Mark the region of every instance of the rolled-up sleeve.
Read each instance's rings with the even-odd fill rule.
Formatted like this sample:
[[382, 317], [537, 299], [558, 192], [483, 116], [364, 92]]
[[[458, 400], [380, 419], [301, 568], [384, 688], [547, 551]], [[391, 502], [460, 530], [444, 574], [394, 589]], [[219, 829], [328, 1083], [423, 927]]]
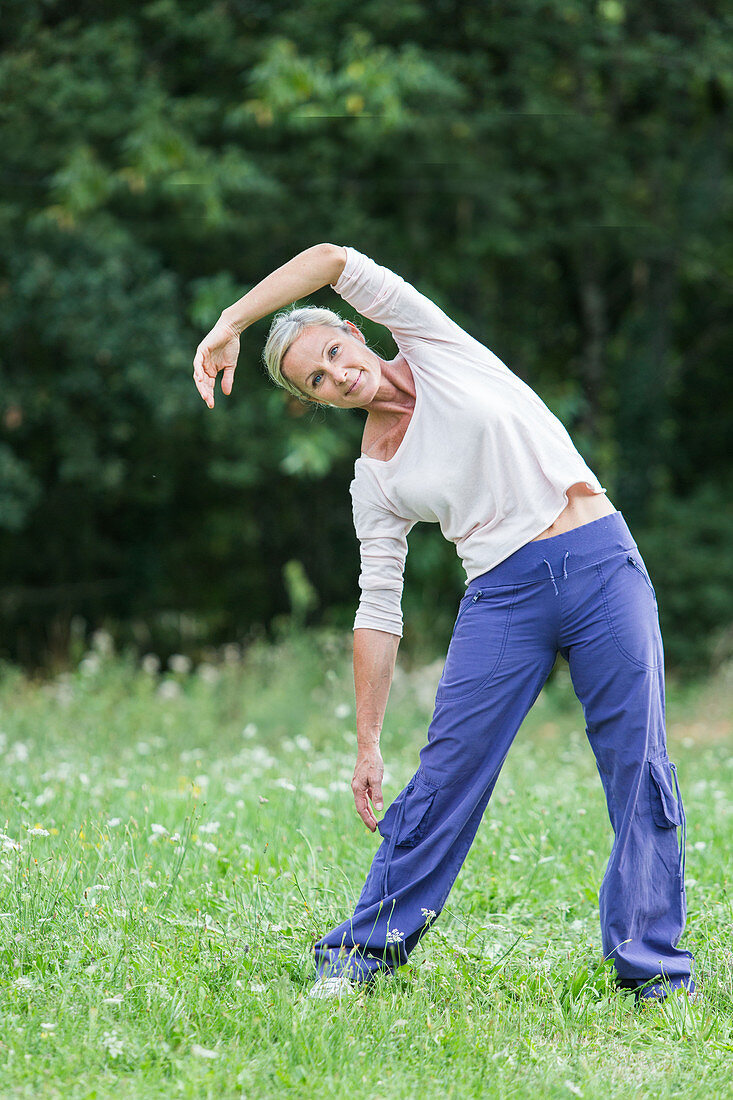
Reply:
[[353, 629], [364, 627], [383, 631], [402, 637], [403, 625], [401, 605], [404, 569], [407, 552], [407, 535], [414, 524], [377, 505], [360, 499], [354, 494], [352, 485], [354, 525], [360, 543], [361, 567], [359, 582], [361, 595]]

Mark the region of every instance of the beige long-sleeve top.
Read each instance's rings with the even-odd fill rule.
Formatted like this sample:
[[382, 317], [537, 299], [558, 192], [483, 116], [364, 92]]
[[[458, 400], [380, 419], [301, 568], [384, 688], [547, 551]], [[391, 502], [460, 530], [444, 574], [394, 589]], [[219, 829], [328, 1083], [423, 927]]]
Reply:
[[394, 457], [383, 462], [363, 454], [356, 460], [351, 492], [355, 527], [361, 550], [360, 601], [354, 625], [402, 635], [401, 596], [409, 530], [419, 521], [438, 523], [445, 538], [454, 543], [465, 568], [467, 584], [547, 529], [567, 505], [567, 488], [582, 481], [595, 493], [607, 492], [575, 447], [565, 427], [527, 384], [406, 280], [348, 245], [346, 264], [333, 289], [365, 317], [387, 326], [413, 374], [416, 393], [415, 409]]

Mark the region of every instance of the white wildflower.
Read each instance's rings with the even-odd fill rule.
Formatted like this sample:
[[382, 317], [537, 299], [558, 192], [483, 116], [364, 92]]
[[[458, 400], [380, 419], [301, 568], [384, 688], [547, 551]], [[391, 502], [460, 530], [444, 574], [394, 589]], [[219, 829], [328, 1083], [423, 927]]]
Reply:
[[160, 658], [155, 654], [149, 653], [144, 655], [141, 661], [141, 669], [147, 674], [152, 676], [159, 672], [161, 665]]
[[113, 817], [108, 820], [106, 824], [108, 828], [115, 828], [122, 823], [122, 819], [117, 817]]
[[205, 842], [202, 846], [204, 850], [205, 850], [212, 854], [216, 854], [218, 850], [216, 845], [210, 842]]
[[289, 780], [285, 778], [279, 778], [275, 780], [275, 785], [291, 792], [296, 791], [296, 786]]
[[122, 1040], [115, 1031], [109, 1032], [104, 1031], [102, 1038], [102, 1045], [106, 1050], [110, 1058], [115, 1059], [123, 1053], [124, 1049], [124, 1044]]
[[257, 736], [258, 728], [254, 723], [248, 723], [242, 731], [242, 736], [246, 739], [252, 739]]
[[313, 747], [311, 741], [304, 735], [298, 735], [295, 739], [295, 743], [298, 749], [306, 753], [311, 751]]
[[397, 943], [401, 942], [404, 938], [404, 934], [396, 929], [392, 929], [387, 932], [386, 941], [387, 944]]
[[220, 670], [215, 666], [208, 663], [201, 663], [197, 669], [197, 675], [203, 682], [211, 684], [216, 683], [220, 677]]
[[170, 701], [179, 698], [181, 694], [181, 690], [180, 686], [176, 681], [164, 680], [159, 685], [156, 694], [159, 699], [166, 701]]
[[123, 1002], [124, 994], [120, 992], [112, 996], [103, 999], [103, 1004], [120, 1004]]
[[151, 746], [147, 742], [141, 741], [136, 744], [136, 750], [139, 755], [145, 756], [151, 754]]
[[186, 675], [192, 670], [192, 663], [190, 658], [182, 654], [172, 654], [168, 661], [168, 666], [171, 671], [177, 674]]
[[346, 703], [340, 703], [335, 708], [334, 713], [336, 718], [341, 720], [347, 718], [351, 712], [351, 707]]
[[20, 975], [14, 979], [12, 984], [16, 989], [26, 991], [31, 991], [37, 987], [34, 982], [28, 975]]
[[51, 787], [47, 787], [34, 798], [34, 805], [40, 807], [53, 800], [55, 792]]
[[54, 1030], [57, 1026], [55, 1022], [43, 1022], [39, 1025], [41, 1030], [46, 1032]]
[[79, 669], [83, 675], [88, 676], [95, 675], [101, 669], [101, 660], [98, 654], [92, 652], [87, 654], [81, 661], [79, 665]]
[[54, 695], [55, 701], [62, 706], [67, 706], [73, 701], [74, 695], [72, 686], [69, 683], [61, 681], [55, 686]]
[[193, 1044], [191, 1048], [191, 1053], [197, 1057], [208, 1059], [215, 1059], [219, 1056], [217, 1052], [206, 1048], [198, 1044]]
[[304, 792], [309, 796], [319, 801], [328, 800], [329, 796], [328, 792], [323, 788], [309, 784], [305, 784], [303, 787]]
[[421, 912], [426, 922], [431, 921], [436, 919], [436, 912], [431, 909], [422, 908]]
[[31, 836], [50, 836], [49, 831], [37, 825], [36, 826], [28, 828], [28, 834]]
[[30, 754], [28, 745], [21, 741], [17, 741], [12, 746], [9, 753], [9, 759], [24, 763], [28, 761]]
[[169, 831], [164, 825], [156, 823], [152, 823], [150, 826], [151, 832], [156, 835], [167, 835]]
[[214, 834], [218, 832], [220, 828], [220, 823], [217, 821], [211, 821], [200, 826], [198, 830], [200, 834]]
[[91, 641], [91, 646], [97, 653], [103, 657], [111, 656], [114, 651], [114, 644], [113, 639], [110, 633], [103, 629], [98, 629], [92, 634]]

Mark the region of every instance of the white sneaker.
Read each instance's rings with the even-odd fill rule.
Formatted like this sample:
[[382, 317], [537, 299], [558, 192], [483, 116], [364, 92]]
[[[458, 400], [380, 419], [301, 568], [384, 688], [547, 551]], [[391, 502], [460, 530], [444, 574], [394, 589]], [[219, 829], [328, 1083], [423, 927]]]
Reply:
[[337, 997], [340, 1001], [342, 997], [355, 995], [358, 987], [345, 973], [340, 975], [319, 977], [308, 993], [308, 998], [319, 999], [325, 999]]

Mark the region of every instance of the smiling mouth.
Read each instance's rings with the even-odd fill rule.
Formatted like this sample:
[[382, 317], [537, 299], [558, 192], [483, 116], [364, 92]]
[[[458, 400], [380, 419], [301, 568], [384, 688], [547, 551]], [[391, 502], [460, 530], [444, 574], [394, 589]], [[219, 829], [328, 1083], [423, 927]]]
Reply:
[[355, 380], [350, 387], [346, 392], [346, 396], [350, 395], [355, 388], [359, 383], [361, 376], [362, 372], [361, 369]]

